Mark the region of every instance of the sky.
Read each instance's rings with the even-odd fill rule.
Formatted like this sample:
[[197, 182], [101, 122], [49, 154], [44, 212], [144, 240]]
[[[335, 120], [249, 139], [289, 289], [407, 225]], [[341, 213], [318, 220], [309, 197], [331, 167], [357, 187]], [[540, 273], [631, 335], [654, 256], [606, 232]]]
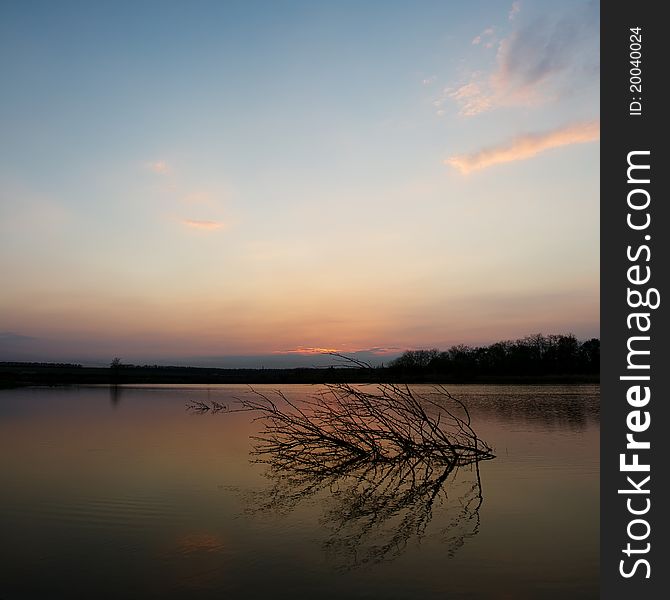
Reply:
[[129, 362], [239, 365], [302, 364], [324, 350], [385, 359], [407, 349], [485, 344], [535, 333], [574, 333], [580, 340], [599, 336], [599, 4], [579, 1], [369, 1], [22, 2], [8, 0], [0, 8], [0, 360], [55, 360], [103, 364], [116, 355]]

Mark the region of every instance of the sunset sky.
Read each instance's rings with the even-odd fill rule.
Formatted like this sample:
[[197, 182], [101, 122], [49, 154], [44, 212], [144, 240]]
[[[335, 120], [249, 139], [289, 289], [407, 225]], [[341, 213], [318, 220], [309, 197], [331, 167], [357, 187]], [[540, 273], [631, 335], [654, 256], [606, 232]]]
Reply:
[[574, 333], [582, 339], [599, 335], [599, 4], [590, 2], [494, 1], [346, 2], [242, 1], [232, 2], [2, 2], [0, 15], [0, 360], [132, 361], [201, 364], [249, 355], [248, 367], [278, 356], [293, 365], [316, 348], [390, 356], [404, 349], [485, 343], [537, 333]]

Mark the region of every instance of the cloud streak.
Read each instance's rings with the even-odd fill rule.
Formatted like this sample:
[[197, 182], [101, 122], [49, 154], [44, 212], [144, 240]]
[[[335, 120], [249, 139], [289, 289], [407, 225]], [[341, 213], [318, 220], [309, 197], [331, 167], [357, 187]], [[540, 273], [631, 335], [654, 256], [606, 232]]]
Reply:
[[0, 343], [20, 343], [33, 341], [37, 338], [33, 338], [33, 337], [15, 333], [10, 331], [0, 331]]
[[288, 355], [295, 354], [305, 355], [316, 354], [326, 354], [335, 353], [339, 350], [335, 348], [315, 347], [310, 347], [300, 346], [294, 349], [275, 351], [274, 354], [284, 354]]
[[397, 346], [385, 347], [387, 346], [378, 346], [362, 349], [354, 349], [344, 350], [341, 348], [326, 348], [316, 347], [298, 346], [297, 348], [286, 350], [275, 351], [274, 354], [283, 354], [285, 355], [298, 354], [302, 355], [342, 353], [343, 355], [352, 356], [363, 354], [377, 355], [382, 356], [388, 354], [396, 353], [404, 349]]
[[458, 155], [450, 157], [444, 161], [446, 165], [453, 167], [461, 173], [466, 174], [498, 164], [529, 159], [547, 150], [564, 146], [595, 141], [599, 139], [600, 129], [600, 124], [599, 120], [571, 124], [548, 132], [527, 134], [518, 136], [504, 143], [469, 154]]
[[203, 230], [213, 230], [220, 229], [225, 225], [221, 222], [217, 221], [205, 220], [184, 219], [180, 222], [184, 225], [191, 228]]

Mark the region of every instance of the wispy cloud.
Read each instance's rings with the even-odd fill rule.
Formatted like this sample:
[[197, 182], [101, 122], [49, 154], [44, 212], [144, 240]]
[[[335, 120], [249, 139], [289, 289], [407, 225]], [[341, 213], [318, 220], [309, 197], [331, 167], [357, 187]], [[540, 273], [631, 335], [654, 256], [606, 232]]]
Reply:
[[369, 348], [348, 349], [336, 348], [316, 347], [298, 346], [297, 348], [286, 350], [275, 351], [274, 354], [285, 355], [316, 355], [339, 354], [346, 357], [363, 360], [367, 358], [379, 356], [381, 357], [398, 354], [403, 348], [395, 346], [377, 346]]
[[28, 336], [9, 331], [0, 331], [0, 343], [18, 343], [29, 342], [37, 339], [30, 336]]
[[[571, 89], [588, 83], [594, 79], [583, 77], [583, 72], [592, 72], [590, 65], [597, 59], [598, 19], [598, 5], [589, 1], [578, 13], [552, 20], [546, 18], [536, 19], [506, 36], [498, 44], [495, 62], [491, 70], [471, 72], [464, 81], [444, 89], [442, 95], [436, 102], [441, 106], [450, 99], [459, 106], [459, 115], [471, 117], [498, 107], [523, 106], [536, 105], [555, 97], [558, 89], [569, 80]], [[482, 43], [488, 38], [491, 43], [493, 34], [491, 26], [471, 41], [476, 45]], [[509, 14], [512, 21], [520, 10], [520, 3], [514, 2]]]
[[[447, 96], [458, 103], [461, 107], [459, 113], [464, 116], [473, 116], [490, 109], [493, 105], [495, 98], [489, 91], [485, 83], [478, 81], [479, 74], [473, 74], [473, 80], [468, 83], [461, 86], [454, 90], [450, 89], [446, 90]], [[440, 107], [444, 102], [439, 102]]]
[[486, 29], [472, 40], [472, 45], [478, 45], [484, 43], [488, 47], [490, 47], [491, 39], [494, 35], [495, 30], [492, 26]]
[[600, 127], [599, 119], [592, 121], [572, 124], [548, 132], [527, 134], [516, 137], [504, 143], [481, 150], [471, 154], [456, 155], [445, 160], [445, 164], [453, 167], [464, 174], [483, 169], [498, 164], [528, 159], [544, 151], [554, 148], [575, 144], [595, 141], [599, 139]]
[[220, 229], [224, 227], [224, 223], [218, 221], [206, 220], [182, 219], [182, 224], [188, 227], [197, 229], [206, 230], [213, 230]]
[[147, 163], [146, 166], [151, 172], [158, 174], [167, 174], [170, 172], [170, 168], [166, 162], [162, 160], [152, 161]]
[[367, 352], [374, 355], [379, 355], [394, 354], [404, 349], [395, 345], [391, 347], [373, 347], [366, 350], [359, 352]]
[[315, 354], [325, 354], [334, 353], [338, 352], [338, 349], [332, 348], [309, 347], [300, 346], [294, 349], [280, 351], [276, 351], [275, 354], [302, 354], [306, 355]]
[[513, 21], [518, 13], [520, 12], [521, 8], [521, 2], [518, 0], [512, 3], [510, 10], [508, 14], [508, 19], [509, 21]]

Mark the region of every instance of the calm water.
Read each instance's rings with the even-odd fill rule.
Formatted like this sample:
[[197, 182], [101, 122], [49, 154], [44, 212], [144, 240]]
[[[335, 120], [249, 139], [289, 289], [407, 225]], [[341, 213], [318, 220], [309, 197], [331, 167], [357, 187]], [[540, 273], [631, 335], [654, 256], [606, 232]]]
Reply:
[[[493, 446], [497, 458], [479, 463], [479, 478], [475, 468], [464, 467], [437, 484], [401, 495], [391, 486], [374, 496], [344, 481], [313, 490], [269, 476], [267, 465], [250, 462], [251, 436], [260, 428], [244, 413], [198, 414], [185, 409], [189, 400], [206, 399], [229, 403], [232, 397], [245, 393], [245, 386], [36, 389], [0, 390], [0, 596], [1, 600], [79, 598], [428, 598], [598, 598], [599, 553], [599, 386], [450, 386], [450, 391], [468, 404], [477, 434]], [[319, 388], [310, 386], [281, 386], [289, 398], [299, 399]]]

